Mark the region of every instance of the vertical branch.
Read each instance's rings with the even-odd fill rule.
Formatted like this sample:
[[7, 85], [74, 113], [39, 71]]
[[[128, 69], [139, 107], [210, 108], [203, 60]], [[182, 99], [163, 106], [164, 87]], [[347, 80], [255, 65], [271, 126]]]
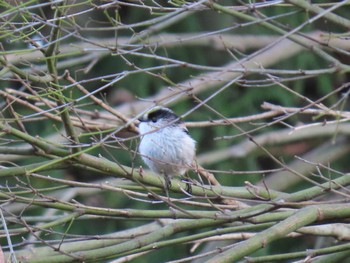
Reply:
[[[64, 95], [61, 90], [58, 79], [57, 64], [57, 59], [55, 55], [58, 51], [60, 41], [59, 40], [61, 31], [60, 28], [62, 20], [61, 18], [63, 14], [63, 4], [66, 2], [62, 2], [61, 4], [57, 5], [54, 16], [55, 20], [55, 24], [52, 28], [50, 35], [50, 44], [47, 49], [45, 53], [47, 67], [50, 74], [53, 78], [52, 82], [50, 84], [51, 88], [55, 90], [54, 96], [57, 101], [57, 105], [63, 109], [60, 112], [61, 119], [62, 119], [67, 136], [74, 145], [79, 144], [79, 139], [76, 133], [69, 114], [69, 108], [65, 100]], [[77, 147], [72, 149], [73, 153], [79, 152], [81, 148]]]

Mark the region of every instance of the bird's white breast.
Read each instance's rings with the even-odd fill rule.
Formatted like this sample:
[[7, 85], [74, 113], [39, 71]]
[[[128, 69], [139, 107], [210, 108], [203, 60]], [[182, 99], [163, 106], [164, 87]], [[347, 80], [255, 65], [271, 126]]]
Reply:
[[159, 174], [165, 174], [169, 176], [180, 175], [184, 174], [187, 169], [191, 166], [195, 155], [195, 142], [180, 126], [173, 126], [158, 128], [154, 127], [151, 123], [142, 122], [139, 126], [141, 136], [141, 141], [139, 149], [143, 160], [151, 170]]

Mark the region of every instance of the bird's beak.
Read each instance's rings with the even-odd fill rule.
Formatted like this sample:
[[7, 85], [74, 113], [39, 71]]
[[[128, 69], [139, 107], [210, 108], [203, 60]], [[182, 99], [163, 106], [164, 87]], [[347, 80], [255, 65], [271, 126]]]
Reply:
[[142, 122], [146, 122], [145, 116], [143, 114], [142, 116], [138, 118], [139, 124]]
[[137, 126], [139, 126], [141, 122], [145, 122], [146, 120], [145, 121], [145, 116], [142, 116], [136, 120], [138, 120]]

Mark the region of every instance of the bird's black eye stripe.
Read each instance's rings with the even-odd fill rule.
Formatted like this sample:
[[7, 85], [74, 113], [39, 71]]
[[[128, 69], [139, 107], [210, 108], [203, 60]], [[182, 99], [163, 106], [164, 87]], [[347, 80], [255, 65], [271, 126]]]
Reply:
[[156, 120], [161, 118], [161, 116], [162, 118], [164, 114], [163, 113], [161, 110], [155, 110], [157, 111], [150, 112], [148, 116], [148, 119], [154, 121], [152, 120], [156, 121]]
[[148, 115], [148, 120], [154, 122], [156, 122], [158, 118], [157, 113], [157, 111], [153, 112], [150, 112]]
[[154, 122], [162, 118], [173, 119], [178, 117], [172, 112], [168, 110], [163, 109], [159, 109], [149, 113], [148, 116], [148, 120]]

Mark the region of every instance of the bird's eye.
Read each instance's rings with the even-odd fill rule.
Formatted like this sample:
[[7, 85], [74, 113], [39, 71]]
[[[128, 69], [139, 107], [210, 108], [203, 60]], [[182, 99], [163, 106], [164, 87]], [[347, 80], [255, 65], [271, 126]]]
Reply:
[[157, 120], [157, 118], [156, 117], [152, 117], [151, 120], [154, 124]]

